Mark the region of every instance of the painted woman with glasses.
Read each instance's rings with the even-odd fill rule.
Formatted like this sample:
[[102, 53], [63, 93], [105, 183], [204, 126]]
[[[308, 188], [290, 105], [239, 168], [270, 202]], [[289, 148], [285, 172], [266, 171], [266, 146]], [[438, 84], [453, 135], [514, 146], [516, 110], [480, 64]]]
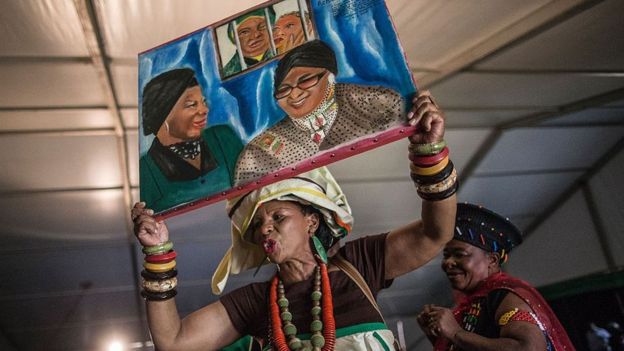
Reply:
[[400, 94], [386, 87], [340, 83], [336, 83], [335, 78], [338, 72], [338, 67], [335, 54], [329, 46], [320, 40], [314, 40], [292, 49], [280, 61], [275, 72], [273, 97], [288, 116], [250, 141], [240, 154], [235, 173], [235, 183], [244, 183], [311, 157], [320, 151], [324, 151], [366, 135], [384, 130], [401, 120], [405, 110], [405, 104]]

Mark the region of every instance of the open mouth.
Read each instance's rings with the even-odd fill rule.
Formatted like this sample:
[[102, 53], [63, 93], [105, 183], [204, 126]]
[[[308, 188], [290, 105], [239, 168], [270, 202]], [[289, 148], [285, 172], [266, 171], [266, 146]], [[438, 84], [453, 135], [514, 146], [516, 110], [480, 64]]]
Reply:
[[264, 250], [267, 255], [273, 253], [275, 250], [276, 242], [272, 239], [267, 239], [263, 241], [262, 246]]
[[207, 119], [204, 119], [200, 121], [193, 122], [193, 126], [196, 128], [203, 128], [205, 127], [207, 123]]
[[261, 45], [262, 44], [262, 40], [253, 40], [248, 43], [249, 47], [254, 48], [255, 48]]

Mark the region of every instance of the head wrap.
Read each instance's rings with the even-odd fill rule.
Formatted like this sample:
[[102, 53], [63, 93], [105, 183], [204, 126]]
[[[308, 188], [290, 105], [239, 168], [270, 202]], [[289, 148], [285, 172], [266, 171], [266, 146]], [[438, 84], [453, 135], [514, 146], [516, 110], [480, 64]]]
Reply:
[[480, 248], [488, 252], [497, 252], [501, 256], [500, 263], [504, 263], [508, 258], [507, 254], [516, 246], [520, 245], [522, 241], [522, 235], [519, 229], [507, 219], [494, 212], [483, 207], [467, 203], [461, 203], [457, 204], [456, 225], [454, 235], [454, 239], [459, 240]]
[[337, 63], [335, 54], [331, 47], [322, 41], [318, 40], [312, 40], [296, 47], [289, 51], [279, 62], [275, 71], [274, 86], [274, 90], [276, 90], [293, 67], [312, 67], [325, 68], [336, 76], [338, 71]]
[[150, 80], [143, 89], [142, 104], [142, 122], [144, 135], [156, 134], [177, 101], [187, 88], [198, 84], [193, 70], [189, 68], [182, 68], [168, 71], [161, 74]]
[[[237, 26], [245, 21], [250, 18], [256, 17], [260, 17], [265, 18], [265, 8], [261, 8], [256, 10], [246, 13], [229, 22], [228, 25], [228, 36], [231, 42], [235, 44], [234, 31], [234, 27], [232, 23], [233, 21]], [[272, 6], [266, 7], [269, 16], [269, 20], [272, 26], [275, 21], [276, 16], [275, 11]], [[269, 30], [270, 26], [266, 28]]]
[[311, 171], [252, 191], [246, 194], [228, 201], [227, 210], [231, 219], [232, 229], [231, 233], [232, 243], [212, 277], [212, 292], [219, 295], [223, 290], [230, 274], [236, 274], [264, 263], [266, 259], [266, 255], [261, 247], [245, 240], [245, 234], [257, 210], [262, 204], [272, 200], [295, 201], [305, 205], [311, 205], [320, 211], [333, 237], [337, 240], [347, 235], [351, 230], [353, 223], [350, 207], [344, 194], [331, 174], [324, 166]]

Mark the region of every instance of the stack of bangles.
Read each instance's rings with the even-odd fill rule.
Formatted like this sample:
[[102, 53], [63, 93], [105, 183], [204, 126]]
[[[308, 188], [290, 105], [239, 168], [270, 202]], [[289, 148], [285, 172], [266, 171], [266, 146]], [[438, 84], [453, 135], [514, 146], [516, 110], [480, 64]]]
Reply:
[[458, 188], [457, 174], [453, 164], [449, 158], [449, 150], [444, 140], [436, 143], [418, 144], [409, 144], [410, 175], [416, 186], [418, 194], [422, 199], [430, 201], [437, 201], [445, 199], [455, 194]]
[[170, 241], [157, 245], [144, 247], [142, 251], [145, 255], [145, 261], [143, 264], [144, 269], [141, 273], [142, 279], [142, 289], [141, 294], [146, 300], [153, 301], [163, 301], [174, 297], [177, 293], [176, 289], [177, 283], [177, 279], [176, 260], [176, 252], [172, 249], [174, 244]]

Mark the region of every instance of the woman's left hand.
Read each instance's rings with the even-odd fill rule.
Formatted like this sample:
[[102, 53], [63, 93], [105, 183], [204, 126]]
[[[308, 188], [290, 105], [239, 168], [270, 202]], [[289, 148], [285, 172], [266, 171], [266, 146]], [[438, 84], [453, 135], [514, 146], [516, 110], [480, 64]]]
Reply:
[[450, 309], [438, 306], [432, 306], [426, 320], [431, 333], [438, 337], [443, 337], [452, 341], [453, 337], [462, 329], [456, 321], [452, 311]]
[[411, 143], [422, 144], [439, 142], [443, 140], [444, 134], [445, 119], [444, 114], [440, 109], [431, 95], [429, 91], [422, 91], [417, 96], [412, 99], [413, 106], [407, 115], [408, 124], [418, 126], [416, 133], [409, 137]]

